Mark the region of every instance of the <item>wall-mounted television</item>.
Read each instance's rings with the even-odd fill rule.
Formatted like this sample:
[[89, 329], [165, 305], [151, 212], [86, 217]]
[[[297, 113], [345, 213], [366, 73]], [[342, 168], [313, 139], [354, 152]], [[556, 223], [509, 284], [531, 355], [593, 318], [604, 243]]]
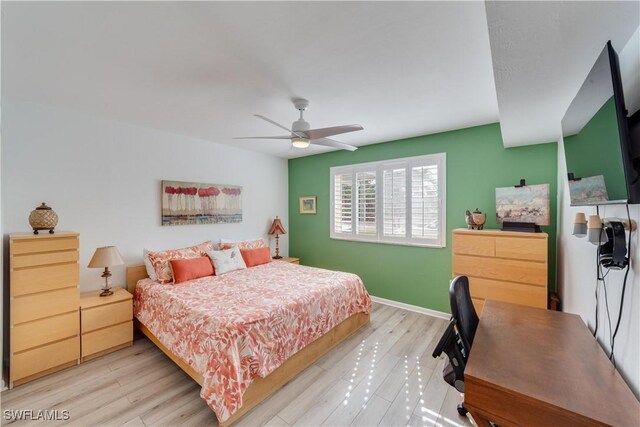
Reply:
[[[602, 51], [562, 119], [562, 129], [571, 203], [572, 206], [598, 205], [611, 204], [640, 203], [640, 138], [636, 137], [638, 113], [632, 118], [628, 118], [625, 106], [618, 57], [609, 41]], [[634, 129], [634, 139], [629, 130], [630, 124]]]

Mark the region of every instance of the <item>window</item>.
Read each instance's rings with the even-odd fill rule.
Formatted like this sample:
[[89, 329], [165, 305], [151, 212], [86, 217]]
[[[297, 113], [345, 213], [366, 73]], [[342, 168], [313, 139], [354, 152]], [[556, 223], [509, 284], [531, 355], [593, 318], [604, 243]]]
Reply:
[[445, 247], [445, 172], [446, 154], [437, 154], [331, 168], [331, 198], [332, 202], [331, 231], [331, 238], [438, 247]]

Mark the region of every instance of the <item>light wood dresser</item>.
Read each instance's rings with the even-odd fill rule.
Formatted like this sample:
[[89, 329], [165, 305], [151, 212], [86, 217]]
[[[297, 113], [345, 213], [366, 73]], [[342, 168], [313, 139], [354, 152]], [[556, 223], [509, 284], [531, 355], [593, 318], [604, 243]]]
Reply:
[[529, 233], [494, 230], [478, 230], [456, 229], [453, 233], [452, 266], [453, 276], [464, 275], [469, 278], [470, 290], [475, 309], [480, 316], [485, 300], [495, 300], [541, 308], [547, 308], [548, 235], [544, 233]]
[[79, 321], [79, 234], [71, 232], [61, 232], [54, 234], [41, 235], [25, 234], [10, 234], [10, 347], [9, 384], [10, 388], [50, 373], [79, 363], [80, 354]]
[[82, 341], [81, 348], [82, 362], [131, 345], [133, 341], [133, 318], [132, 295], [123, 288], [113, 288], [114, 294], [109, 296], [99, 297], [100, 291], [82, 293], [80, 297]]

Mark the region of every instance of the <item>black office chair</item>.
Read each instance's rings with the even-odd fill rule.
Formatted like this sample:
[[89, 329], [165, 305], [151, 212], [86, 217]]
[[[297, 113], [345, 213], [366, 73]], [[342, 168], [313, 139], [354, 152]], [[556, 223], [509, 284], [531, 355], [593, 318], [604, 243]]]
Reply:
[[[457, 276], [450, 282], [450, 303], [452, 316], [444, 333], [432, 354], [433, 358], [438, 358], [444, 351], [449, 359], [443, 370], [443, 378], [447, 383], [456, 388], [459, 392], [464, 393], [464, 371], [479, 321], [470, 296], [468, 278], [464, 276]], [[464, 417], [468, 411], [461, 402], [457, 408], [459, 414]]]

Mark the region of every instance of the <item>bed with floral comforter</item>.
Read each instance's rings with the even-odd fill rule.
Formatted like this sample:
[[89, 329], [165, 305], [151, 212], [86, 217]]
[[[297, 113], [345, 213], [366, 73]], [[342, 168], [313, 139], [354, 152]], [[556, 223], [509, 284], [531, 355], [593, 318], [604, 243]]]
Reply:
[[370, 313], [371, 300], [360, 278], [354, 274], [332, 271], [276, 261], [262, 265], [227, 273], [221, 276], [210, 276], [175, 285], [163, 284], [147, 279], [138, 282], [134, 299], [134, 313], [137, 319], [153, 333], [157, 339], [203, 377], [202, 395], [222, 423], [242, 406], [244, 392], [257, 376], [266, 377], [291, 356], [355, 313]]

